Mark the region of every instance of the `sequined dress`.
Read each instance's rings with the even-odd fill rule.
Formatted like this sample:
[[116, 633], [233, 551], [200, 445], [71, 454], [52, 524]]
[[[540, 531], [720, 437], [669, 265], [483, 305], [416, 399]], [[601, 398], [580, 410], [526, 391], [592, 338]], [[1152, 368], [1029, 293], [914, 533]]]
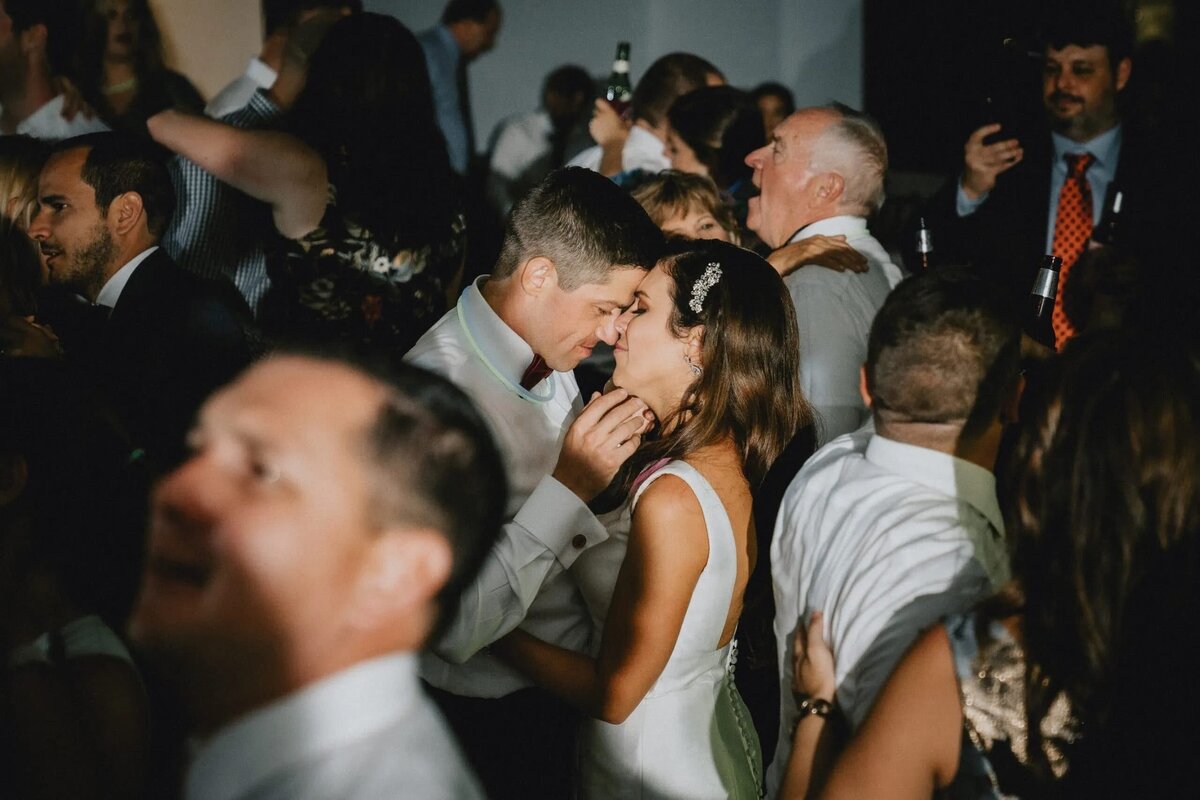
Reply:
[[[1025, 655], [1002, 622], [977, 612], [947, 618], [944, 623], [949, 638], [959, 685], [964, 724], [958, 769], [953, 782], [938, 793], [938, 797], [956, 800], [1045, 796], [1053, 793], [1053, 788], [1037, 778], [1030, 767], [1025, 706]], [[1065, 777], [1069, 766], [1065, 753], [1078, 735], [1078, 726], [1066, 697], [1059, 694], [1041, 723], [1042, 743], [1056, 783]]]
[[[649, 485], [664, 474], [676, 475], [687, 483], [701, 503], [709, 540], [709, 559], [696, 584], [669, 662], [643, 701], [623, 723], [615, 725], [592, 719], [584, 721], [579, 741], [578, 796], [582, 798], [674, 798], [691, 800], [759, 798], [762, 775], [761, 749], [751, 718], [734, 684], [733, 670], [736, 659], [736, 639], [719, 648], [736, 582], [737, 560], [732, 526], [717, 493], [700, 473], [683, 461], [672, 461], [644, 481], [635, 494], [633, 505]], [[609, 597], [588, 597], [602, 592], [605, 584], [610, 597], [615, 577], [614, 564], [623, 556], [624, 540], [592, 559], [581, 558], [576, 565], [585, 599], [594, 610], [598, 600], [606, 612]]]

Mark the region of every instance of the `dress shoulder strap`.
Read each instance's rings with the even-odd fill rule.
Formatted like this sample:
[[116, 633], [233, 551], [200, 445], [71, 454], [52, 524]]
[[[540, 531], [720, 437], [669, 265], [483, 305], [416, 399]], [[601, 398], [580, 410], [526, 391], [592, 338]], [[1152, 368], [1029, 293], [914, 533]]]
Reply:
[[697, 496], [699, 498], [696, 479], [700, 475], [696, 469], [682, 460], [674, 460], [653, 468], [649, 474], [641, 478], [631, 502], [631, 509], [635, 508], [645, 490], [656, 480], [664, 475], [671, 474], [683, 479]]

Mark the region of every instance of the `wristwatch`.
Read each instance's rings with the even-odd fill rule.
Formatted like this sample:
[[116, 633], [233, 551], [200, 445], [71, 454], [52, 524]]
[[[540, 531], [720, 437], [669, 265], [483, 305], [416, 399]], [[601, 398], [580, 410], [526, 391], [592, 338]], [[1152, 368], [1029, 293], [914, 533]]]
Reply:
[[830, 701], [818, 698], [814, 698], [798, 692], [793, 692], [798, 714], [791, 727], [791, 734], [794, 738], [796, 729], [801, 721], [808, 716], [814, 716], [824, 719], [828, 719], [832, 713], [833, 705]]

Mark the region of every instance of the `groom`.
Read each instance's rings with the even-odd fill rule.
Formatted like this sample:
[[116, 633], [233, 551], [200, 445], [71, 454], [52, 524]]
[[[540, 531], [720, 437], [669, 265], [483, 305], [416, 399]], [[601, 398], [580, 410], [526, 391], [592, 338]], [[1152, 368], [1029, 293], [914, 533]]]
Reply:
[[576, 720], [574, 712], [483, 651], [489, 644], [519, 626], [541, 639], [578, 651], [586, 650], [593, 632], [578, 590], [566, 572], [581, 553], [608, 538], [608, 533], [587, 507], [639, 445], [649, 412], [644, 403], [620, 390], [592, 399], [585, 409], [571, 370], [600, 342], [616, 342], [615, 323], [662, 247], [662, 235], [636, 202], [606, 178], [583, 168], [566, 168], [552, 173], [512, 210], [496, 269], [466, 288], [457, 304], [406, 355], [407, 360], [448, 377], [468, 394], [488, 420], [503, 456], [512, 492], [508, 524], [475, 583], [464, 594], [457, 618], [424, 661], [423, 677], [438, 690], [434, 694], [493, 798], [569, 797]]

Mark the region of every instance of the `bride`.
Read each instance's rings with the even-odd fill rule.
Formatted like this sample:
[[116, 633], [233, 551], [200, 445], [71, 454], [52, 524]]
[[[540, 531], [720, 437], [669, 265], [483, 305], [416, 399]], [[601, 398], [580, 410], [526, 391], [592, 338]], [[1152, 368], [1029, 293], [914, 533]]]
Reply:
[[718, 241], [681, 242], [649, 272], [619, 322], [613, 383], [642, 398], [661, 422], [661, 436], [643, 445], [619, 473], [616, 484], [630, 500], [632, 523], [627, 541], [621, 536], [581, 556], [573, 572], [603, 635], [595, 658], [552, 646], [518, 630], [494, 645], [492, 651], [587, 714], [579, 744], [578, 785], [580, 797], [739, 798], [760, 796], [761, 754], [754, 728], [733, 682], [734, 636], [746, 584], [756, 559], [751, 494], [779, 452], [812, 415], [798, 385], [798, 343], [792, 302], [777, 272], [752, 252]]

